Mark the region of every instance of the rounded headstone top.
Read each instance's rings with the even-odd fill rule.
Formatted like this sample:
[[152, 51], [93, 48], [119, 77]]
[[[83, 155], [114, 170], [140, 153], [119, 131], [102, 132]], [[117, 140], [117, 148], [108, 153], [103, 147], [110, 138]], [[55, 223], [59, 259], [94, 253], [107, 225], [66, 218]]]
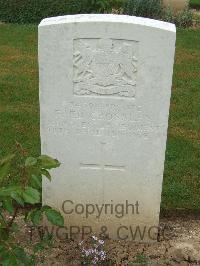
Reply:
[[104, 14], [80, 14], [76, 15], [71, 15], [52, 17], [43, 19], [39, 25], [39, 27], [43, 26], [47, 26], [59, 24], [74, 23], [82, 23], [86, 22], [87, 23], [92, 22], [90, 23], [99, 22], [104, 22], [123, 23], [132, 24], [144, 26], [152, 27], [168, 31], [176, 32], [176, 28], [174, 24], [162, 21], [147, 18], [132, 16], [124, 15]]

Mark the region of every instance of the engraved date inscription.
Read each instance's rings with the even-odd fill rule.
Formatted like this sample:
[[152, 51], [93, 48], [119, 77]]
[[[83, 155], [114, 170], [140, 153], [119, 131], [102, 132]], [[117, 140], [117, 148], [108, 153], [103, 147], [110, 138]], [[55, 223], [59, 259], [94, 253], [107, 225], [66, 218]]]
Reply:
[[70, 102], [63, 102], [62, 106], [58, 107], [54, 112], [54, 115], [49, 117], [48, 127], [48, 131], [52, 134], [57, 135], [80, 135], [91, 136], [130, 137], [148, 138], [148, 136], [158, 134], [162, 134], [164, 125], [155, 125], [148, 116], [142, 111], [142, 107], [137, 105], [133, 103], [125, 105], [113, 104], [85, 102], [80, 102], [72, 101]]

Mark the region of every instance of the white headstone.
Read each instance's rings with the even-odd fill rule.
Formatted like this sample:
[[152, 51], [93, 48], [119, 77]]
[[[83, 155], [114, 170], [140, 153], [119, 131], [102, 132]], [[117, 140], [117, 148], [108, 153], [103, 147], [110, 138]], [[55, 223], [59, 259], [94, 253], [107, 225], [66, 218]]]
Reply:
[[47, 154], [56, 158], [62, 163], [61, 167], [52, 171], [53, 178], [52, 182], [47, 181], [43, 182], [43, 204], [47, 204], [61, 211], [65, 218], [66, 231], [68, 238], [78, 231], [83, 234], [91, 230], [95, 233], [109, 234], [109, 237], [116, 239], [143, 240], [155, 240], [155, 234], [158, 227], [168, 122], [175, 44], [175, 25], [150, 19], [117, 15], [75, 15], [44, 19], [39, 26], [39, 60], [40, 82], [41, 136], [42, 154]]

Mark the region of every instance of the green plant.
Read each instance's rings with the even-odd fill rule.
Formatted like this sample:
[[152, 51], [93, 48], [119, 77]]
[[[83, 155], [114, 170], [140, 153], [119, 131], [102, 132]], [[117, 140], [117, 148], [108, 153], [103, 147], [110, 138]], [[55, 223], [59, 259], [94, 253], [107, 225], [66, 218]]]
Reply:
[[138, 253], [128, 265], [131, 266], [138, 265], [138, 264], [142, 266], [148, 266], [149, 264], [149, 259], [146, 255], [142, 253]]
[[188, 9], [183, 9], [185, 10], [178, 12], [176, 15], [171, 8], [166, 8], [163, 16], [163, 20], [168, 22], [176, 24], [177, 27], [182, 28], [186, 28], [192, 25], [193, 23], [193, 16], [192, 12]]
[[63, 15], [69, 14], [68, 8], [69, 8], [68, 2], [70, 2], [67, 0], [0, 0], [0, 21], [2, 21], [12, 23], [18, 23], [22, 24], [27, 23], [39, 23], [43, 18], [48, 17]]
[[[18, 23], [22, 24], [33, 23], [39, 23], [43, 18], [57, 16], [73, 14], [90, 13], [111, 13], [132, 15], [137, 16], [163, 20], [174, 23], [179, 27], [187, 27], [191, 25], [192, 21], [192, 14], [188, 9], [182, 12], [175, 16], [172, 11], [163, 9], [162, 0], [80, 0], [20, 0], [0, 0], [0, 21], [11, 23]], [[198, 1], [200, 0], [193, 0]]]
[[69, 0], [68, 4], [69, 8], [69, 13], [73, 14], [82, 13], [106, 13], [111, 12], [112, 8], [113, 1], [105, 0], [84, 0], [80, 1], [74, 0]]
[[63, 0], [0, 0], [0, 21], [12, 23], [18, 23], [22, 24], [27, 23], [39, 23], [43, 18], [48, 17], [58, 16], [71, 14], [90, 13], [108, 13], [112, 11], [112, 8], [120, 8], [122, 4], [123, 0]]
[[192, 12], [188, 9], [186, 9], [181, 12], [179, 12], [175, 19], [175, 23], [177, 27], [184, 28], [188, 28], [186, 27], [192, 26], [193, 22], [193, 16]]
[[184, 28], [191, 26], [193, 22], [193, 16], [192, 12], [188, 9], [186, 7], [186, 9], [175, 14], [172, 9], [168, 8], [163, 8], [162, 1], [160, 0], [125, 0], [124, 5], [123, 13], [125, 14], [156, 19], [157, 19], [172, 23], [175, 23], [177, 27]]
[[123, 12], [124, 14], [150, 18], [158, 19], [162, 17], [163, 11], [162, 1], [160, 0], [126, 0], [124, 1]]
[[[6, 265], [12, 266], [19, 265], [35, 265], [36, 254], [47, 245], [51, 244], [52, 237], [48, 234], [44, 235], [40, 242], [33, 246], [32, 254], [26, 254], [24, 248], [17, 243], [14, 236], [19, 230], [17, 223], [15, 221], [20, 212], [20, 208], [25, 209], [24, 216], [24, 223], [30, 223], [34, 226], [37, 226], [41, 221], [44, 214], [51, 223], [57, 226], [63, 226], [64, 223], [63, 218], [59, 212], [48, 206], [39, 207], [30, 210], [30, 207], [33, 207], [41, 201], [41, 186], [42, 176], [46, 176], [51, 181], [51, 176], [49, 172], [50, 169], [58, 167], [61, 164], [56, 160], [46, 155], [42, 155], [36, 158], [34, 157], [29, 157], [26, 152], [18, 142], [17, 144], [17, 148], [15, 153], [1, 159], [0, 162], [0, 260], [3, 266]], [[14, 173], [17, 175], [18, 181], [16, 185], [12, 181]], [[12, 166], [16, 168], [13, 171]], [[29, 205], [29, 208], [24, 208]]]
[[172, 9], [173, 8], [168, 7], [164, 9], [166, 10], [165, 11], [163, 15], [163, 20], [167, 22], [174, 23], [175, 23], [175, 15]]
[[190, 0], [189, 3], [189, 5], [191, 8], [200, 9], [200, 0]]

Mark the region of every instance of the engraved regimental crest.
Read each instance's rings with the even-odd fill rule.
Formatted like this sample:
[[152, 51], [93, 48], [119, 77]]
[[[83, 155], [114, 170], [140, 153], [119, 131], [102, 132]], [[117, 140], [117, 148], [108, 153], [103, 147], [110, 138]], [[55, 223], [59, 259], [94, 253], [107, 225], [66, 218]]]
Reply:
[[74, 80], [74, 95], [86, 95], [93, 96], [91, 95], [106, 96], [131, 97], [135, 97], [136, 78], [137, 70], [137, 42], [133, 41], [106, 39], [76, 39], [74, 42]]

